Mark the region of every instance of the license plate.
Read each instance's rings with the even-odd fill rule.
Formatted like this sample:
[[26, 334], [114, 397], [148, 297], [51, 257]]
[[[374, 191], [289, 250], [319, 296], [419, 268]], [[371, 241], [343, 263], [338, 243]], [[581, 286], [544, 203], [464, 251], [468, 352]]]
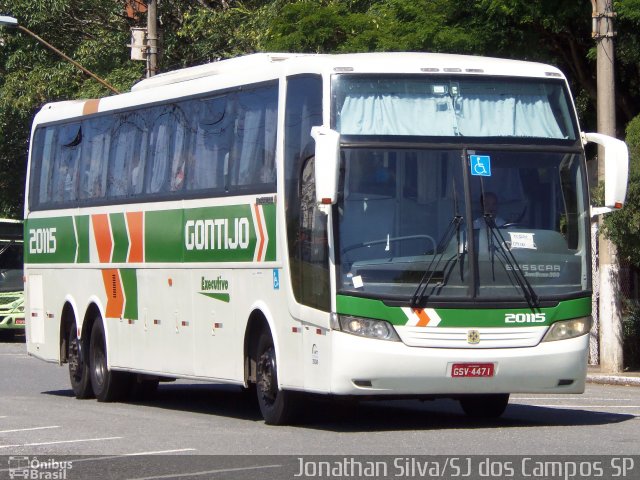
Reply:
[[23, 318], [18, 318], [16, 319], [15, 320], [15, 324], [18, 325], [25, 325], [25, 319]]
[[494, 377], [494, 363], [461, 363], [452, 365], [451, 376], [454, 377]]

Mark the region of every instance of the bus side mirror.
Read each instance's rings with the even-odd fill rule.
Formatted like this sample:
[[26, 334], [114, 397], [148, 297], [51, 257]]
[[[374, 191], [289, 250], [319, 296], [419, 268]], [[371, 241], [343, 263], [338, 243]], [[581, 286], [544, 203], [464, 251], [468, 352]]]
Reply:
[[326, 127], [316, 126], [311, 129], [311, 135], [314, 139], [316, 144], [315, 149], [315, 178], [316, 200], [319, 205], [332, 205], [336, 203], [337, 199], [337, 195], [339, 171], [339, 154], [340, 134], [337, 132]]
[[604, 153], [605, 175], [605, 192], [604, 207], [592, 208], [592, 215], [596, 215], [613, 211], [622, 208], [626, 195], [628, 179], [629, 157], [627, 145], [622, 141], [606, 135], [595, 133], [584, 133], [583, 137], [586, 142], [593, 142], [603, 147]]

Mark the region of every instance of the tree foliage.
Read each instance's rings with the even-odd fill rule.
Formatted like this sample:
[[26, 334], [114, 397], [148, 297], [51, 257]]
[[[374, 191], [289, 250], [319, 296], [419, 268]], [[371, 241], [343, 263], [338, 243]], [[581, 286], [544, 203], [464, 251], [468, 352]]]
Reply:
[[626, 203], [622, 210], [605, 215], [604, 227], [606, 234], [616, 245], [618, 249], [618, 255], [627, 262], [640, 268], [640, 114], [630, 122], [627, 128], [626, 139], [630, 154], [630, 180], [627, 193]]

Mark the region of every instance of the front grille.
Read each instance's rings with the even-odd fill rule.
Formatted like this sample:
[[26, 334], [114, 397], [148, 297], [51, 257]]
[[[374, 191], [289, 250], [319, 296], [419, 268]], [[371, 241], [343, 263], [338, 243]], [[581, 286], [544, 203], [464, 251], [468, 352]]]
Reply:
[[[418, 347], [447, 348], [470, 348], [468, 349], [531, 347], [539, 344], [548, 327], [484, 328], [450, 328], [428, 327], [412, 327], [396, 327], [399, 335], [404, 343], [409, 346]], [[480, 341], [475, 344], [469, 343], [468, 338], [470, 330], [475, 330], [479, 333]]]

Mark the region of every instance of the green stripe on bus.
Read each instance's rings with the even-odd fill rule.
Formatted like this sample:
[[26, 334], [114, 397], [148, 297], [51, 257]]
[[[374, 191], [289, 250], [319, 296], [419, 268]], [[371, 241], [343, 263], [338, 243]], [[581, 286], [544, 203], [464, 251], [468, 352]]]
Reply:
[[257, 236], [252, 213], [252, 207], [247, 204], [230, 206], [201, 208], [185, 210], [184, 237], [184, 262], [210, 262], [214, 261], [225, 262], [248, 262], [253, 261], [257, 242]]
[[74, 228], [73, 217], [65, 217], [34, 219], [30, 219], [25, 222], [25, 246], [24, 253], [25, 263], [32, 263], [36, 264], [49, 263], [74, 263], [76, 258], [76, 253], [77, 243]]
[[545, 314], [546, 321], [538, 323], [521, 323], [505, 324], [505, 314], [533, 313], [530, 308], [497, 309], [475, 309], [471, 310], [461, 309], [435, 309], [442, 320], [438, 327], [471, 327], [475, 326], [498, 327], [524, 327], [549, 325], [557, 321], [586, 316], [591, 314], [591, 298], [580, 298], [561, 302], [555, 307], [542, 308], [535, 312]]
[[[532, 323], [505, 323], [506, 314], [531, 313], [530, 308], [493, 309], [437, 308], [436, 311], [441, 320], [437, 328], [450, 327], [456, 328], [489, 327], [511, 327], [532, 326]], [[337, 313], [344, 315], [351, 315], [386, 320], [395, 325], [405, 325], [409, 319], [400, 307], [389, 307], [379, 300], [368, 299], [343, 295], [337, 295]], [[544, 313], [546, 318], [544, 322], [535, 323], [536, 326], [549, 325], [557, 321], [591, 315], [591, 301], [589, 297], [560, 302], [556, 307], [541, 308], [538, 313]]]
[[125, 220], [123, 213], [113, 213], [109, 215], [113, 240], [114, 242], [112, 257], [111, 262], [114, 263], [124, 263], [127, 261], [127, 257], [129, 242]]
[[139, 318], [138, 311], [137, 275], [135, 269], [121, 269], [120, 271], [125, 299], [125, 306], [123, 316], [127, 319], [137, 320]]
[[213, 293], [199, 292], [201, 295], [228, 303], [229, 303], [230, 299], [230, 295], [227, 293]]
[[390, 307], [381, 302], [383, 301], [342, 295], [337, 295], [337, 313], [345, 315], [351, 315], [377, 319], [386, 320], [395, 325], [403, 325], [407, 323], [407, 318], [403, 311], [397, 307]]
[[[276, 204], [261, 205], [261, 212], [252, 204], [237, 205], [154, 211], [146, 211], [144, 217], [144, 250], [146, 263], [237, 262], [275, 261], [277, 248], [276, 234]], [[25, 263], [90, 263], [91, 227], [90, 215], [27, 220], [25, 227], [26, 240]], [[126, 263], [130, 244], [124, 212], [109, 214], [111, 233], [113, 240], [113, 249], [110, 263]]]
[[170, 210], [168, 211], [149, 211], [145, 213], [145, 237], [144, 241], [145, 249], [145, 262], [182, 262], [183, 238], [182, 239], [183, 210]]
[[263, 206], [264, 218], [267, 230], [268, 238], [268, 243], [266, 252], [265, 261], [276, 261], [276, 204], [265, 204]]
[[89, 238], [90, 230], [90, 217], [87, 215], [83, 215], [74, 217], [78, 241], [77, 260], [76, 258], [77, 263], [90, 263], [90, 258]]

